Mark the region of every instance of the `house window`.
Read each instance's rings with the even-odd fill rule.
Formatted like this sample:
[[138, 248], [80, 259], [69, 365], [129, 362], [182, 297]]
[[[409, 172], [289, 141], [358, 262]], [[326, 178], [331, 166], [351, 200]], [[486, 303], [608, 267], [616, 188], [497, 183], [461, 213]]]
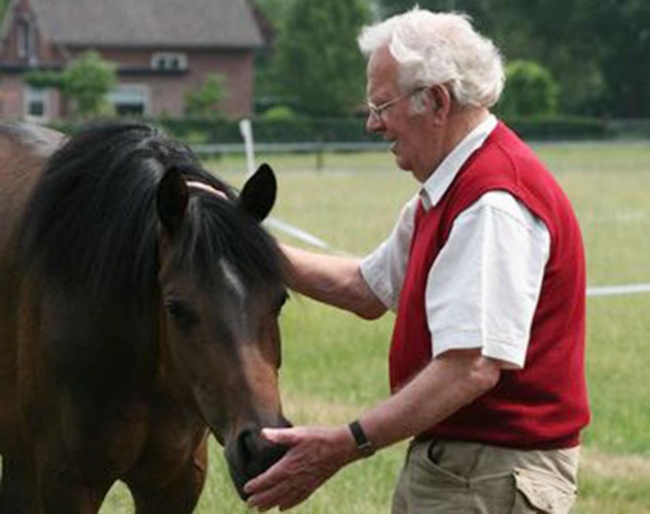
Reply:
[[183, 53], [155, 53], [152, 57], [151, 64], [152, 68], [156, 70], [167, 71], [181, 71], [187, 69], [187, 56]]
[[46, 122], [49, 118], [49, 99], [48, 90], [39, 88], [26, 87], [25, 92], [25, 120], [31, 122]]
[[16, 29], [17, 45], [17, 49], [18, 57], [22, 59], [28, 58], [32, 55], [32, 51], [31, 30], [30, 24], [28, 20], [21, 20], [18, 24]]
[[109, 93], [109, 100], [118, 115], [132, 115], [136, 116], [147, 115], [149, 112], [149, 88], [144, 85], [136, 85], [131, 84], [127, 85], [121, 85]]

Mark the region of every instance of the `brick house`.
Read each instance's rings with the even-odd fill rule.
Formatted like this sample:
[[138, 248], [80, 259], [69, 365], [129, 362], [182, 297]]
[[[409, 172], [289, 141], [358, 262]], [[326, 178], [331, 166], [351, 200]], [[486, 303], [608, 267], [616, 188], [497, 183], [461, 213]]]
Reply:
[[28, 70], [62, 70], [66, 64], [85, 51], [93, 49], [105, 59], [117, 65], [119, 85], [109, 94], [109, 99], [118, 112], [155, 116], [163, 115], [178, 116], [183, 113], [186, 90], [200, 86], [208, 74], [218, 72], [226, 78], [227, 96], [223, 104], [223, 111], [232, 117], [250, 114], [253, 104], [254, 55], [265, 44], [258, 20], [248, 0], [11, 0], [0, 29], [0, 120], [20, 119], [45, 122], [65, 115], [66, 106], [57, 90], [31, 88], [23, 79]]

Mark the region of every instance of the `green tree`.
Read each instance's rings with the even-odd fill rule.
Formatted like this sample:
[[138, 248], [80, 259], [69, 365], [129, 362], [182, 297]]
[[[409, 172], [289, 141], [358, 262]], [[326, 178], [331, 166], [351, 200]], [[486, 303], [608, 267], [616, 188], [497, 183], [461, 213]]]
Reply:
[[9, 0], [0, 0], [0, 23], [4, 18], [4, 16], [6, 11], [9, 4]]
[[648, 97], [650, 92], [650, 2], [646, 0], [575, 0], [584, 16], [580, 20], [583, 34], [589, 35], [585, 39], [585, 44], [598, 58], [605, 88], [602, 97], [606, 113], [614, 116], [631, 117], [650, 117], [650, 101]]
[[59, 89], [65, 98], [70, 102], [73, 116], [83, 119], [89, 119], [97, 116], [111, 114], [112, 111], [107, 99], [108, 92], [117, 84], [116, 65], [103, 59], [96, 51], [89, 51], [82, 54], [69, 63], [62, 72], [34, 70], [26, 74], [26, 82], [33, 87]]
[[550, 115], [556, 113], [559, 88], [557, 84], [553, 79], [549, 71], [539, 64], [531, 61], [518, 60], [510, 63], [507, 67], [506, 73], [507, 79], [504, 93], [498, 108], [500, 113], [509, 116], [529, 116]]
[[285, 100], [286, 94], [273, 64], [273, 58], [275, 54], [277, 38], [283, 31], [292, 5], [296, 0], [254, 0], [254, 4], [264, 17], [265, 23], [266, 46], [256, 54], [255, 63], [255, 88], [256, 109], [264, 111], [268, 107], [272, 106]]
[[[650, 104], [647, 93], [650, 89], [650, 2], [646, 0], [420, 0], [419, 6], [433, 10], [456, 10], [471, 14], [478, 29], [493, 39], [503, 51], [508, 60], [526, 59], [540, 62], [557, 78], [561, 86], [560, 110], [564, 112], [634, 117], [650, 116]], [[379, 0], [383, 16], [410, 9], [414, 4], [409, 0]]]
[[218, 117], [220, 114], [220, 105], [226, 96], [226, 92], [225, 77], [219, 73], [214, 73], [207, 76], [200, 88], [195, 90], [188, 90], [185, 95], [185, 113], [189, 115], [212, 117]]
[[420, 0], [417, 2], [406, 0], [379, 0], [379, 11], [382, 18], [395, 14], [407, 11], [413, 8], [416, 4], [422, 9], [433, 11], [450, 11], [463, 12], [471, 15], [479, 27], [483, 27], [491, 20], [490, 12], [500, 0]]
[[283, 31], [279, 37], [277, 49], [273, 62], [275, 76], [286, 94], [293, 99], [300, 111], [313, 115], [344, 115], [355, 109], [363, 100], [365, 85], [365, 62], [355, 42], [361, 27], [369, 21], [370, 13], [366, 0], [301, 0], [292, 3]]
[[62, 92], [65, 97], [71, 100], [75, 114], [83, 119], [87, 119], [99, 115], [106, 114], [109, 110], [107, 96], [111, 89], [117, 84], [116, 67], [113, 63], [106, 61], [96, 51], [89, 51], [82, 54], [70, 63], [63, 72], [62, 82], [63, 82]]
[[259, 8], [274, 28], [281, 29], [292, 5], [296, 0], [254, 0], [254, 4]]

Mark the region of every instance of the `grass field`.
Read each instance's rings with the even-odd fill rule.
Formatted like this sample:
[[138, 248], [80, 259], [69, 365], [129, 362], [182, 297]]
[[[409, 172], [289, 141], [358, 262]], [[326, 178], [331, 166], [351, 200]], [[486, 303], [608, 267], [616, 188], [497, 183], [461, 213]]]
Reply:
[[[588, 307], [588, 377], [594, 419], [585, 434], [578, 514], [650, 514], [650, 388], [648, 384], [650, 315], [650, 293], [629, 296], [589, 298]], [[345, 423], [387, 394], [386, 354], [392, 323], [391, 314], [371, 324], [295, 296], [283, 312], [284, 363], [281, 376], [285, 411], [294, 423]], [[650, 144], [565, 144], [538, 146], [539, 153], [557, 175], [573, 202], [583, 229], [588, 258], [588, 278], [590, 286], [650, 282]], [[280, 155], [258, 156], [258, 161], [265, 159], [278, 171], [279, 197], [274, 216], [293, 223], [325, 240], [336, 251], [362, 255], [374, 248], [388, 233], [403, 202], [415, 192], [415, 183], [408, 175], [395, 169], [390, 154], [326, 154], [323, 170], [317, 173], [314, 155]], [[346, 468], [295, 512], [307, 514], [374, 514], [387, 512], [394, 481], [402, 460], [403, 444]], [[213, 443], [210, 475], [197, 512], [236, 514], [249, 512], [236, 496], [227, 476], [220, 448]], [[210, 162], [208, 166], [238, 186], [243, 180], [244, 160], [235, 157]], [[131, 513], [132, 508], [128, 494], [120, 485], [111, 490], [102, 514]], [[280, 233], [278, 238], [293, 241]]]

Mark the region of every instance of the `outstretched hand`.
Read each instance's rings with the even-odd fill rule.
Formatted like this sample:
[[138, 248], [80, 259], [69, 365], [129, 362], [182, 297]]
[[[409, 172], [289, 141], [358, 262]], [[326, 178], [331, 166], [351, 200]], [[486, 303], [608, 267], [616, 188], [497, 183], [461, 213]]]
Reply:
[[333, 428], [317, 427], [297, 427], [285, 429], [262, 429], [262, 436], [269, 441], [289, 448], [283, 458], [265, 472], [247, 483], [243, 489], [249, 494], [248, 505], [261, 511], [265, 511], [277, 507], [282, 511], [289, 509], [303, 502], [321, 485], [343, 467], [359, 457], [352, 437], [347, 426]]

